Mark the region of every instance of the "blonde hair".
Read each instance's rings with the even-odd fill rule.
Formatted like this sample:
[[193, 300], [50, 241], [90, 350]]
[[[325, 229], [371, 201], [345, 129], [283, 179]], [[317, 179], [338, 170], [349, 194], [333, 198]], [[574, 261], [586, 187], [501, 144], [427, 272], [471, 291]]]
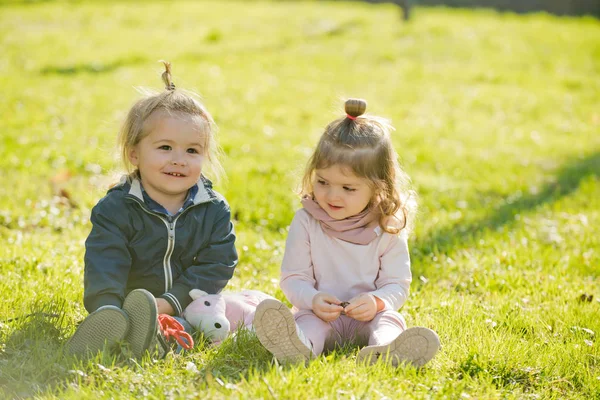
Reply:
[[[376, 204], [375, 200], [378, 199], [377, 207], [381, 213], [379, 225], [385, 232], [396, 234], [410, 226], [416, 211], [416, 192], [411, 189], [410, 177], [400, 168], [397, 154], [393, 147], [390, 135], [393, 128], [387, 120], [374, 116], [365, 116], [367, 102], [361, 99], [348, 99], [345, 103], [346, 116], [335, 120], [327, 126], [307, 164], [302, 181], [301, 195], [312, 195], [315, 170], [337, 165], [346, 167], [359, 177], [366, 178], [371, 182], [374, 195], [369, 206]], [[390, 219], [396, 219], [398, 223], [390, 223]]]
[[219, 159], [221, 152], [215, 137], [217, 128], [211, 115], [201, 103], [197, 94], [176, 88], [171, 78], [171, 64], [162, 60], [165, 67], [162, 77], [165, 87], [165, 91], [159, 92], [144, 89], [141, 93], [145, 96], [137, 101], [130, 109], [119, 133], [119, 144], [122, 161], [127, 171], [134, 174], [139, 175], [138, 171], [134, 169], [129, 159], [129, 151], [139, 143], [149, 132], [148, 124], [151, 117], [159, 112], [164, 112], [170, 115], [184, 115], [189, 116], [199, 123], [203, 132], [205, 154], [209, 161], [209, 166], [215, 179], [219, 180], [224, 174]]

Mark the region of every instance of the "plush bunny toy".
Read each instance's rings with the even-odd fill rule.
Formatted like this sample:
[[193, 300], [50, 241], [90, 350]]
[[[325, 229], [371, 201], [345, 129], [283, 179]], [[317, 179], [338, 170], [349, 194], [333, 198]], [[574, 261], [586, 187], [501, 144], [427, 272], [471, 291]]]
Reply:
[[264, 300], [273, 297], [259, 291], [251, 290], [245, 290], [239, 293], [225, 292], [218, 294], [210, 295], [203, 291], [198, 289], [192, 289], [189, 294], [193, 301], [188, 305], [184, 311], [183, 316], [197, 331], [203, 332], [205, 338], [209, 339], [215, 344], [219, 344], [228, 336], [229, 332], [234, 332], [240, 324], [251, 329], [253, 319], [257, 305]]

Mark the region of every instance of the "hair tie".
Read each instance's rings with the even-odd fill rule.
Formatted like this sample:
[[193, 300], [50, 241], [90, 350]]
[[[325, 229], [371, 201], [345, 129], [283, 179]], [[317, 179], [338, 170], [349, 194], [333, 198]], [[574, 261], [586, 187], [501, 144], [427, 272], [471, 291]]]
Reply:
[[347, 114], [347, 118], [349, 118], [351, 120], [356, 120], [357, 118], [358, 117], [352, 116], [349, 114]]
[[158, 61], [163, 63], [165, 67], [165, 70], [162, 75], [163, 82], [165, 83], [165, 89], [171, 91], [171, 90], [175, 90], [175, 85], [172, 81], [171, 74], [171, 63], [168, 62], [163, 60]]

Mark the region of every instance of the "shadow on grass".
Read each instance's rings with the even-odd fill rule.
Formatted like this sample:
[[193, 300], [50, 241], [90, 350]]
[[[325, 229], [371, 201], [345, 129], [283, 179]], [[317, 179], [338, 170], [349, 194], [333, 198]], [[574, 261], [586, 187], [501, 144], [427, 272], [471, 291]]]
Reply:
[[[244, 379], [250, 380], [254, 376], [270, 370], [276, 361], [274, 357], [260, 342], [254, 332], [242, 327], [218, 347], [213, 349], [213, 353], [206, 356], [206, 363], [201, 375], [205, 381], [209, 382], [215, 378], [223, 378], [230, 382], [234, 383]], [[356, 340], [341, 344], [333, 342], [329, 343], [322, 355], [311, 359], [307, 366], [323, 357], [327, 358], [331, 362], [353, 357], [360, 347], [366, 344]], [[283, 370], [297, 368], [295, 364], [282, 364]]]
[[270, 368], [272, 357], [271, 353], [262, 346], [259, 341], [254, 332], [240, 327], [233, 336], [228, 338], [219, 346], [214, 348], [212, 353], [206, 355], [207, 358], [204, 370], [204, 377], [208, 381], [213, 377], [224, 377], [230, 381], [237, 381], [244, 377], [252, 370], [259, 372], [264, 371]]
[[90, 73], [94, 74], [111, 72], [119, 68], [130, 65], [135, 65], [150, 62], [147, 58], [139, 56], [134, 56], [116, 60], [108, 63], [97, 62], [84, 64], [67, 65], [63, 66], [55, 65], [47, 66], [41, 69], [39, 73], [46, 75], [52, 74], [67, 75], [71, 75], [83, 73]]
[[[501, 227], [514, 224], [516, 215], [531, 211], [542, 205], [555, 202], [575, 191], [580, 185], [582, 181], [591, 176], [600, 177], [600, 151], [581, 159], [574, 159], [558, 170], [554, 180], [545, 186], [538, 193], [520, 196], [513, 201], [507, 201], [501, 206], [481, 220], [465, 224], [460, 222], [433, 232], [421, 240], [417, 240], [413, 248], [415, 260], [426, 258], [430, 253], [446, 253], [457, 247], [463, 247], [477, 242], [480, 235], [487, 230], [494, 230]], [[418, 266], [420, 262], [413, 265]]]
[[0, 356], [0, 386], [5, 396], [20, 398], [29, 397], [46, 390], [64, 379], [68, 373], [61, 363], [63, 359], [61, 336], [62, 338], [65, 324], [64, 301], [48, 304], [35, 304], [32, 313], [13, 320], [14, 328], [8, 335], [6, 325], [2, 325]]

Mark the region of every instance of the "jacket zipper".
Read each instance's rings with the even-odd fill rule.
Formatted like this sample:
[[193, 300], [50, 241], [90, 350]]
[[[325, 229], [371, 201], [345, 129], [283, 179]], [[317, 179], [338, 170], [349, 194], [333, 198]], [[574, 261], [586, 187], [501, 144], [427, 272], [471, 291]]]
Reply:
[[172, 286], [173, 282], [171, 262], [171, 257], [174, 250], [175, 244], [175, 228], [178, 218], [184, 213], [180, 213], [173, 221], [163, 220], [166, 222], [168, 231], [168, 244], [163, 263], [165, 272], [165, 294]]
[[172, 221], [167, 220], [160, 214], [147, 210], [137, 198], [132, 196], [131, 198], [138, 204], [143, 211], [150, 215], [156, 216], [165, 223], [168, 235], [168, 240], [167, 249], [163, 261], [163, 267], [165, 279], [165, 294], [171, 289], [173, 283], [171, 263], [171, 258], [175, 245], [175, 231], [176, 223], [179, 217], [198, 204], [194, 204], [187, 208]]

